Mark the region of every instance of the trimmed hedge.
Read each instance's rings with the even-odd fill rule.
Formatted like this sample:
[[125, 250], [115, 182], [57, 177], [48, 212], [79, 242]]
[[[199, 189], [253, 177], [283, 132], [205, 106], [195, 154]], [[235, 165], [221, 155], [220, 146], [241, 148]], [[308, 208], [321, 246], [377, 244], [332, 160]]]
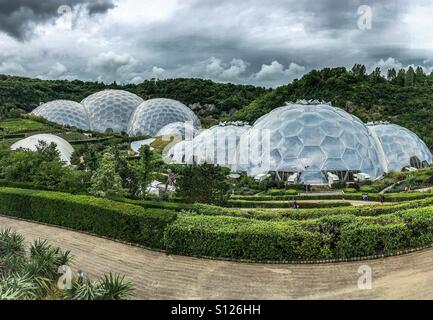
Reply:
[[[293, 205], [291, 201], [257, 201], [235, 200], [228, 200], [226, 204], [227, 207], [238, 208], [289, 208]], [[307, 202], [297, 201], [297, 205], [301, 208], [318, 208], [341, 207], [349, 207], [352, 205], [348, 202], [344, 202], [340, 201], [340, 202], [335, 201], [325, 202]]]
[[139, 206], [148, 209], [152, 208], [157, 209], [163, 209], [179, 211], [191, 209], [195, 208], [193, 204], [189, 204], [177, 202], [156, 201], [144, 200], [137, 200], [125, 198], [120, 198], [122, 199], [112, 199], [114, 200]]
[[292, 189], [270, 189], [265, 192], [269, 195], [274, 196], [288, 196], [290, 195], [295, 196], [293, 195], [297, 195], [300, 193], [296, 190]]
[[203, 215], [215, 215], [239, 217], [263, 220], [302, 220], [320, 218], [320, 217], [338, 215], [344, 215], [348, 214], [358, 216], [376, 216], [393, 213], [404, 210], [416, 208], [420, 208], [433, 205], [433, 198], [431, 197], [421, 200], [410, 201], [402, 203], [394, 203], [389, 204], [351, 207], [338, 207], [311, 209], [285, 210], [285, 209], [274, 210], [258, 209], [244, 210], [229, 208], [224, 208], [216, 206], [203, 204], [194, 204], [192, 209], [195, 213]]
[[11, 216], [70, 228], [88, 232], [107, 237], [140, 244], [154, 248], [164, 248], [163, 233], [166, 226], [174, 221], [177, 216], [175, 212], [161, 209], [145, 209], [139, 206], [88, 196], [79, 196], [55, 192], [5, 188], [0, 188], [0, 213]]
[[253, 219], [239, 218], [224, 216], [208, 216], [189, 214], [183, 214], [172, 224], [167, 227], [164, 236], [167, 252], [187, 255], [242, 259], [261, 261], [266, 260], [288, 261], [350, 258], [394, 253], [405, 249], [427, 245], [433, 243], [433, 206], [423, 209], [416, 209], [405, 212], [375, 217], [359, 217], [352, 215], [331, 216], [302, 221], [288, 220], [284, 221], [262, 221]]
[[[307, 194], [295, 196], [269, 196], [265, 195], [251, 196], [243, 196], [235, 195], [230, 198], [236, 201], [240, 200], [249, 201], [275, 201], [292, 200], [294, 199], [298, 201], [303, 200], [356, 200], [354, 201], [362, 200], [363, 193], [346, 193], [342, 194]], [[399, 202], [423, 199], [433, 196], [433, 194], [429, 193], [415, 192], [410, 192], [406, 193], [389, 193], [384, 195], [384, 202]], [[369, 193], [368, 196], [370, 201], [380, 201], [381, 195], [376, 193]]]
[[172, 253], [188, 255], [255, 260], [295, 260], [325, 258], [332, 256], [325, 243], [320, 233], [309, 232], [294, 224], [282, 222], [267, 222], [241, 218], [227, 217], [218, 217], [191, 215], [181, 215], [175, 223], [168, 226], [164, 236], [168, 252]]
[[0, 213], [12, 216], [89, 232], [107, 237], [144, 245], [151, 248], [166, 249], [168, 253], [238, 259], [287, 261], [332, 259], [358, 257], [386, 253], [391, 253], [409, 248], [420, 247], [433, 243], [433, 198], [394, 205], [388, 205], [366, 208], [335, 208], [308, 210], [285, 210], [292, 214], [317, 214], [313, 218], [293, 220], [280, 217], [280, 220], [257, 220], [258, 215], [271, 215], [271, 211], [246, 211], [242, 214], [257, 214], [251, 217], [227, 216], [237, 214], [242, 211], [197, 204], [191, 206], [194, 211], [178, 214], [171, 210], [147, 209], [136, 205], [87, 196], [79, 196], [62, 193], [8, 188], [0, 188]]

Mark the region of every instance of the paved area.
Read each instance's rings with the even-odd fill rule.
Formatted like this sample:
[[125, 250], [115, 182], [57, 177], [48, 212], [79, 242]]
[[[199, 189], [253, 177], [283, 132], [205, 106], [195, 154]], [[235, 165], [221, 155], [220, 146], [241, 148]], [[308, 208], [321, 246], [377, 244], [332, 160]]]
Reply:
[[[101, 275], [110, 271], [123, 274], [136, 285], [135, 299], [433, 299], [433, 248], [402, 256], [370, 261], [321, 265], [250, 264], [210, 260], [168, 255], [122, 244], [108, 240], [75, 232], [18, 220], [0, 216], [0, 228], [12, 228], [25, 236], [28, 241], [35, 239], [47, 239], [51, 244], [70, 250], [75, 257], [74, 269], [82, 268], [92, 277]], [[369, 290], [360, 290], [357, 285], [359, 276], [358, 267], [367, 264], [373, 269], [373, 288]]]

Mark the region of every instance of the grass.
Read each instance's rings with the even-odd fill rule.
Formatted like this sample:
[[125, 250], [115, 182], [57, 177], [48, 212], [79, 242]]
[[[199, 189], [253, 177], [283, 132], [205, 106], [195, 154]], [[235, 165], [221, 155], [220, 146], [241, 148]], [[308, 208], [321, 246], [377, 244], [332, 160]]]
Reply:
[[0, 123], [0, 128], [1, 128], [5, 129], [7, 134], [12, 134], [28, 132], [33, 132], [50, 130], [51, 128], [47, 125], [33, 120], [17, 118], [18, 119], [11, 119], [1, 120]]

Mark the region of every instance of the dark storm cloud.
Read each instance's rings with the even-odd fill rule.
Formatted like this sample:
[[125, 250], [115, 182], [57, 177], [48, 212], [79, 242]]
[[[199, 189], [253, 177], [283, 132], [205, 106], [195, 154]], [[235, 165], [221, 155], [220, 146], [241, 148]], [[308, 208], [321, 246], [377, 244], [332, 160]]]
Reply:
[[72, 7], [78, 4], [86, 5], [89, 11], [89, 14], [103, 13], [114, 7], [113, 0], [35, 0], [0, 0], [0, 30], [11, 36], [21, 40], [25, 38], [33, 25], [45, 22], [59, 15], [58, 9], [62, 6], [67, 6]]
[[[153, 77], [202, 77], [218, 81], [275, 86], [287, 83], [313, 69], [342, 66], [350, 68], [356, 63], [364, 63], [369, 71], [378, 65], [385, 70], [390, 66], [405, 67], [411, 64], [422, 64], [430, 70], [432, 65], [433, 36], [428, 32], [433, 26], [428, 25], [433, 8], [429, 0], [271, 0], [267, 1], [259, 0], [105, 0], [101, 1], [81, 0], [30, 0], [8, 1], [0, 0], [0, 29], [20, 40], [26, 35], [29, 41], [24, 43], [7, 38], [0, 48], [0, 72], [35, 75], [46, 77], [125, 82], [132, 81], [136, 82]], [[59, 4], [75, 6], [74, 23], [70, 28], [61, 23], [51, 23], [33, 33], [29, 32], [35, 24], [41, 24], [56, 18]], [[359, 14], [357, 9], [362, 5], [370, 6], [372, 11], [372, 29], [363, 30], [358, 27]], [[103, 13], [109, 10], [107, 14], [91, 19], [92, 14]]]

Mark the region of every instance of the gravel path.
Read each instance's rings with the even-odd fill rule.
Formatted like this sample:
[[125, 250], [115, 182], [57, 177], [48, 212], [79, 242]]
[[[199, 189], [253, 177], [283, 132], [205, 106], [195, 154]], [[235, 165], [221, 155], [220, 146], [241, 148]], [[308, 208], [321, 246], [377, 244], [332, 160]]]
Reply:
[[[25, 236], [27, 241], [35, 239], [47, 239], [51, 244], [70, 250], [75, 257], [74, 269], [82, 268], [90, 277], [99, 276], [110, 271], [123, 274], [136, 286], [135, 299], [433, 299], [433, 248], [402, 256], [362, 262], [314, 265], [252, 264], [219, 261], [167, 255], [68, 230], [22, 221], [0, 216], [0, 228], [12, 228]], [[367, 264], [373, 269], [373, 288], [369, 290], [360, 290], [357, 286], [359, 276], [358, 267]]]

